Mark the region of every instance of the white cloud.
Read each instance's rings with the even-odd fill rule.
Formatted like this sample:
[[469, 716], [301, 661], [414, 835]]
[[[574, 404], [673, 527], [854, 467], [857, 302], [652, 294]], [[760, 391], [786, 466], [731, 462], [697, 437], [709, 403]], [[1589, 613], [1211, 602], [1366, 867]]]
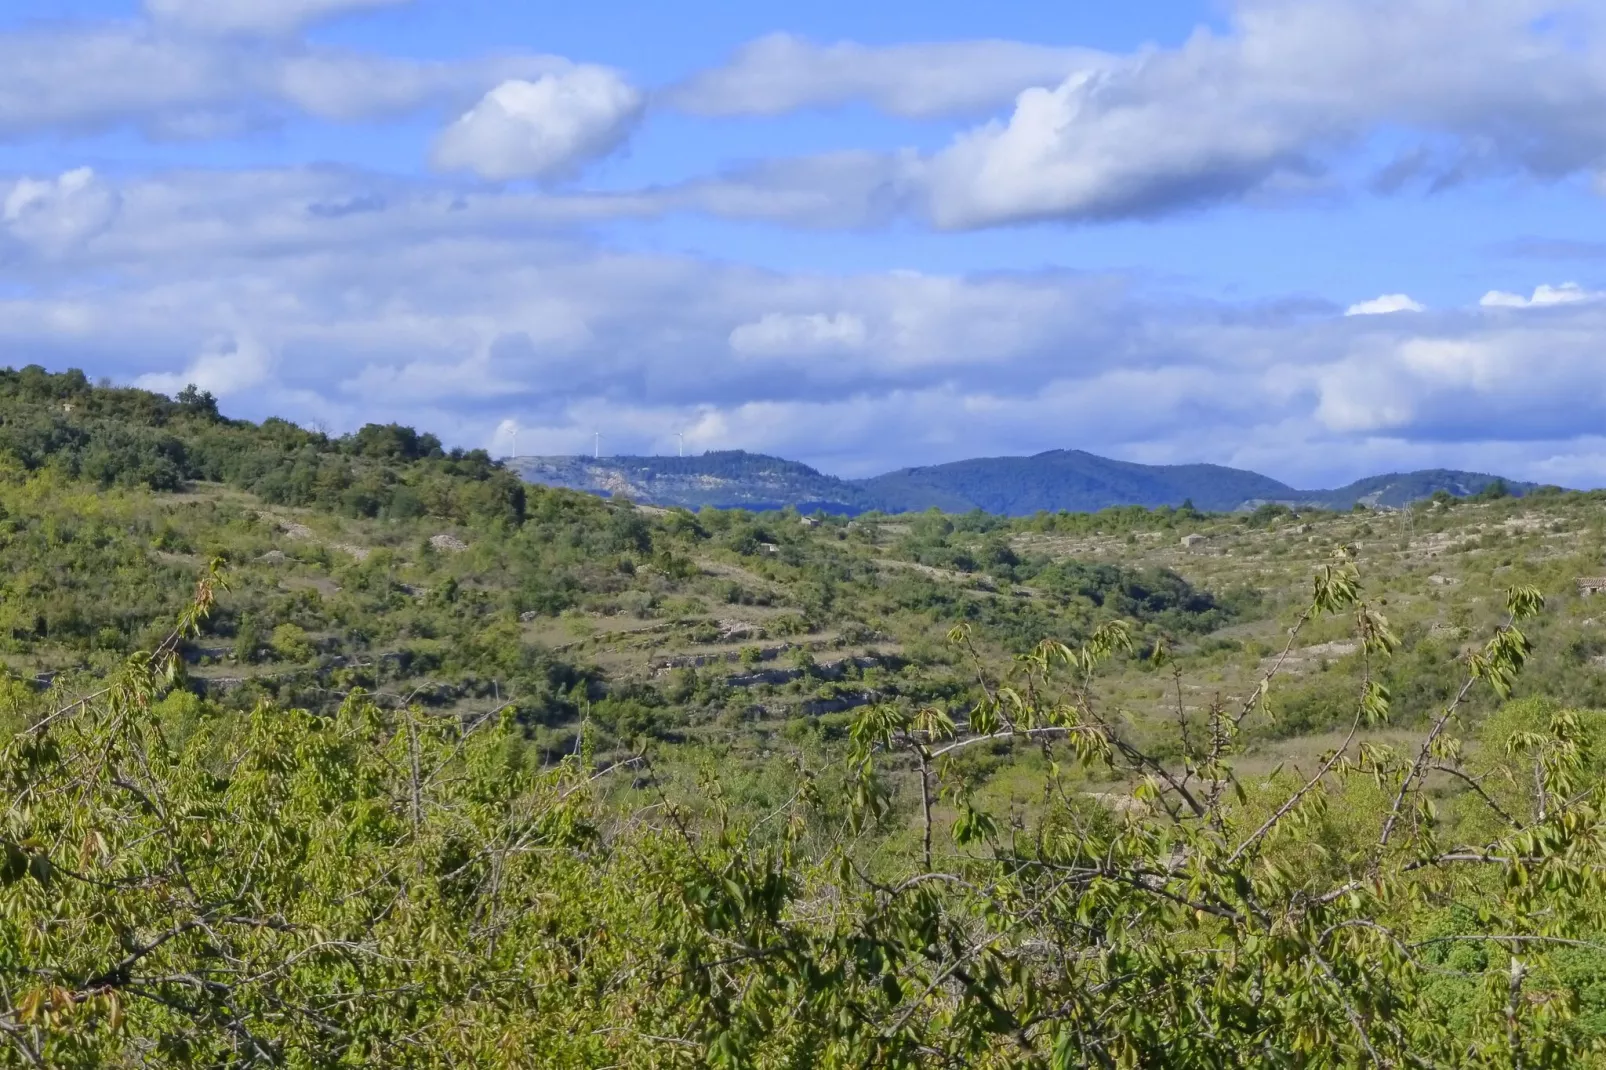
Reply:
[[[1096, 219], [1154, 215], [1211, 203], [1318, 185], [1335, 159], [1385, 128], [1422, 138], [1432, 149], [1410, 154], [1388, 172], [1388, 182], [1451, 181], [1494, 170], [1519, 170], [1548, 178], [1606, 165], [1606, 125], [1587, 118], [1606, 108], [1606, 51], [1597, 16], [1553, 0], [1468, 4], [1437, 0], [1405, 0], [1386, 6], [1353, 0], [1239, 0], [1228, 32], [1196, 31], [1181, 47], [1143, 50], [1072, 73], [1054, 88], [1034, 87], [1019, 93], [1011, 116], [965, 132], [930, 161], [930, 213], [941, 227], [966, 228], [1045, 218]], [[1576, 19], [1547, 20], [1565, 6]]]
[[415, 360], [400, 364], [370, 363], [354, 375], [338, 384], [341, 390], [363, 402], [417, 404], [431, 402], [481, 400], [520, 394], [527, 388], [523, 382], [500, 375], [486, 354], [480, 353], [455, 362], [432, 360]]
[[[674, 450], [674, 431], [688, 430], [688, 448], [756, 448], [858, 473], [977, 455], [1027, 453], [1066, 445], [1154, 461], [1206, 460], [1253, 465], [1299, 485], [1343, 481], [1373, 470], [1443, 464], [1606, 484], [1598, 429], [1606, 423], [1606, 389], [1597, 370], [1606, 332], [1606, 301], [1554, 305], [1545, 315], [1493, 315], [1477, 307], [1374, 318], [1365, 328], [1309, 308], [1169, 298], [1120, 278], [1081, 272], [954, 274], [868, 271], [850, 275], [770, 271], [692, 257], [617, 251], [577, 237], [566, 221], [617, 208], [578, 198], [484, 189], [457, 200], [423, 182], [313, 169], [281, 172], [176, 174], [104, 184], [121, 208], [95, 235], [52, 254], [15, 242], [0, 259], [0, 363], [70, 366], [171, 392], [192, 381], [223, 396], [230, 415], [326, 421], [335, 431], [394, 419], [436, 432], [451, 444], [487, 444], [505, 419], [519, 423], [521, 453], [588, 447], [593, 427], [609, 428], [608, 451]], [[13, 197], [24, 214], [42, 203], [38, 178], [20, 194], [0, 183], [0, 215]]]
[[262, 386], [269, 381], [274, 365], [273, 356], [259, 339], [249, 333], [239, 333], [213, 339], [181, 373], [150, 373], [139, 376], [134, 382], [142, 388], [172, 395], [192, 384], [221, 398], [236, 397], [242, 393]]
[[[1606, 337], [1606, 315], [1598, 304], [1574, 303], [1557, 307], [1553, 316], [1532, 319], [1482, 316], [1475, 309], [1435, 318], [1433, 328], [1422, 330], [1405, 320], [1355, 339], [1348, 348], [1305, 370], [1318, 399], [1315, 416], [1329, 431], [1342, 435], [1383, 434], [1401, 441], [1438, 444], [1503, 442], [1518, 450], [1522, 442], [1555, 442], [1592, 433], [1591, 422], [1606, 418], [1606, 394], [1597, 372], [1599, 346]], [[1606, 483], [1606, 470], [1596, 482]]]
[[1376, 298], [1350, 305], [1345, 312], [1345, 316], [1380, 315], [1401, 312], [1421, 312], [1427, 310], [1425, 306], [1406, 295], [1406, 294], [1384, 294]]
[[771, 312], [755, 322], [743, 324], [732, 330], [729, 339], [730, 348], [740, 356], [779, 357], [859, 352], [868, 342], [868, 329], [862, 317], [844, 312], [835, 313], [790, 314]]
[[[906, 216], [953, 230], [1046, 220], [1097, 221], [1158, 217], [1219, 203], [1284, 203], [1302, 197], [1337, 195], [1356, 182], [1384, 192], [1414, 185], [1432, 189], [1508, 173], [1548, 180], [1606, 171], [1606, 7], [1563, 0], [1520, 0], [1470, 4], [1441, 0], [1229, 0], [1225, 29], [1198, 28], [1180, 44], [1115, 54], [991, 40], [872, 47], [848, 42], [822, 46], [790, 35], [772, 35], [743, 46], [731, 61], [663, 92], [660, 103], [702, 114], [762, 114], [862, 101], [897, 116], [926, 118], [1004, 106], [1008, 113], [962, 131], [936, 153], [857, 151], [761, 162], [732, 175], [690, 184], [710, 211], [813, 226], [860, 227]], [[1401, 146], [1386, 166], [1367, 159], [1366, 150], [1384, 141]]]
[[491, 180], [565, 177], [574, 173], [581, 164], [609, 153], [621, 145], [640, 116], [644, 102], [643, 95], [616, 72], [595, 66], [581, 66], [532, 81], [510, 80], [499, 85], [443, 132], [434, 149], [434, 164], [444, 170], [468, 170]]
[[59, 256], [103, 231], [116, 215], [119, 203], [118, 195], [97, 179], [94, 171], [87, 167], [68, 171], [54, 179], [21, 178], [14, 183], [0, 206], [0, 226], [14, 238], [50, 256]]
[[733, 219], [762, 220], [809, 228], [859, 228], [882, 225], [918, 209], [922, 196], [921, 161], [911, 152], [888, 154], [865, 152], [836, 152], [801, 158], [764, 161], [739, 168], [719, 177], [699, 179], [658, 191], [664, 207], [680, 208]]
[[558, 56], [513, 53], [451, 61], [416, 60], [307, 44], [290, 38], [262, 41], [196, 37], [134, 22], [45, 24], [0, 33], [0, 137], [40, 133], [71, 134], [127, 124], [161, 139], [205, 138], [232, 135], [301, 114], [337, 121], [383, 118], [430, 106], [465, 107], [502, 80], [538, 77], [573, 66]]
[[1072, 72], [1107, 62], [1103, 54], [1087, 49], [1057, 48], [1004, 40], [915, 43], [876, 47], [850, 42], [821, 45], [790, 34], [775, 33], [745, 44], [726, 65], [702, 72], [664, 94], [667, 105], [704, 115], [768, 115], [805, 107], [830, 107], [862, 98], [895, 115], [922, 117], [991, 108], [1006, 103], [1028, 86], [1057, 84]]
[[[638, 204], [813, 227], [862, 228], [910, 217], [948, 228], [977, 228], [1043, 219], [1096, 220], [1162, 215], [1222, 202], [1278, 198], [1339, 188], [1380, 133], [1405, 145], [1379, 182], [1442, 184], [1499, 172], [1524, 172], [1547, 180], [1576, 173], [1606, 174], [1606, 20], [1597, 5], [1545, 0], [1466, 4], [1437, 0], [1234, 0], [1225, 30], [1199, 29], [1180, 44], [1115, 53], [996, 40], [869, 45], [772, 35], [744, 45], [727, 63], [653, 95], [654, 105], [713, 115], [762, 114], [863, 101], [895, 115], [922, 119], [1005, 107], [1008, 113], [959, 134], [941, 151], [858, 149], [793, 160], [759, 160], [725, 173], [631, 194]], [[646, 94], [617, 73], [544, 55], [512, 54], [434, 62], [310, 43], [293, 32], [314, 21], [406, 0], [147, 0], [148, 19], [34, 23], [0, 33], [0, 137], [77, 133], [126, 126], [163, 139], [232, 136], [307, 116], [339, 122], [374, 120], [440, 107], [460, 116], [435, 141], [434, 164], [495, 179], [564, 177], [622, 145], [644, 112]]]
[[314, 22], [347, 14], [403, 5], [411, 0], [145, 0], [145, 9], [153, 19], [206, 33], [286, 35]]
[[1487, 308], [1533, 308], [1584, 303], [1600, 300], [1606, 293], [1585, 290], [1576, 283], [1569, 282], [1554, 286], [1543, 284], [1537, 286], [1530, 298], [1517, 294], [1493, 289], [1480, 298], [1480, 305]]

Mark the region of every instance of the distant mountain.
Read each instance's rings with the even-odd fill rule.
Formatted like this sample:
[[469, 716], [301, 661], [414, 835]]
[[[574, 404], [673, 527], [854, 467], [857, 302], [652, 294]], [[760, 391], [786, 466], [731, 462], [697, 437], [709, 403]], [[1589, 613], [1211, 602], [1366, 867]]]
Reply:
[[855, 485], [796, 462], [738, 450], [710, 452], [690, 457], [612, 457], [600, 459], [567, 456], [515, 458], [506, 463], [529, 482], [630, 499], [643, 504], [684, 506], [693, 509], [705, 506], [767, 510], [793, 505], [807, 512], [820, 511], [856, 514], [876, 507]]
[[[1211, 464], [1153, 466], [1109, 459], [1079, 450], [1055, 450], [1028, 457], [983, 458], [901, 470], [862, 480], [842, 480], [796, 462], [743, 451], [718, 451], [691, 457], [520, 457], [507, 463], [528, 481], [664, 506], [772, 509], [790, 505], [802, 510], [854, 514], [874, 510], [897, 514], [937, 508], [946, 512], [982, 511], [1007, 515], [1029, 515], [1039, 511], [1093, 511], [1116, 506], [1177, 506], [1189, 500], [1202, 511], [1230, 511], [1274, 503], [1336, 509], [1350, 509], [1357, 503], [1395, 508], [1443, 490], [1460, 498], [1476, 494], [1500, 478], [1492, 475], [1439, 469], [1374, 476], [1335, 490], [1302, 491], [1257, 473]], [[1511, 494], [1528, 494], [1536, 485], [1505, 480]]]
[[1406, 473], [1394, 473], [1366, 478], [1333, 491], [1311, 493], [1327, 508], [1348, 509], [1358, 502], [1369, 505], [1397, 508], [1427, 497], [1442, 489], [1458, 497], [1465, 497], [1477, 494], [1498, 480], [1505, 483], [1511, 494], [1521, 497], [1538, 488], [1538, 484], [1517, 482], [1486, 474], [1443, 469], [1433, 469]]
[[905, 469], [865, 480], [859, 484], [887, 511], [919, 511], [932, 503], [953, 502], [942, 507], [958, 511], [978, 507], [990, 513], [1025, 516], [1040, 511], [1095, 511], [1112, 506], [1137, 505], [1151, 508], [1163, 505], [1179, 505], [1190, 498], [1201, 511], [1232, 511], [1248, 501], [1298, 500], [1301, 492], [1257, 473], [1209, 464], [1152, 466], [1114, 460], [1077, 450], [1057, 450], [1031, 456], [975, 459], [928, 467]]

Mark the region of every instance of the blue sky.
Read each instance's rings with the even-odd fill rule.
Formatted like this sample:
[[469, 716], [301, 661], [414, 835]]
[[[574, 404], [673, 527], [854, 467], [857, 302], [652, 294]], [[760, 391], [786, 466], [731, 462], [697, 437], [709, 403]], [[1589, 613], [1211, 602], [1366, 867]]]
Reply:
[[581, 452], [599, 427], [610, 453], [746, 447], [853, 475], [968, 456], [1078, 447], [1136, 460], [1228, 462], [1312, 487], [1389, 469], [1451, 465], [1579, 486], [1606, 485], [1606, 212], [1606, 3], [1535, 0], [1285, 0], [1127, 5], [926, 2], [510, 4], [485, 0], [13, 0], [0, 15], [0, 361], [64, 366], [168, 391], [195, 380], [240, 416], [281, 415], [336, 431], [393, 418], [501, 452]]

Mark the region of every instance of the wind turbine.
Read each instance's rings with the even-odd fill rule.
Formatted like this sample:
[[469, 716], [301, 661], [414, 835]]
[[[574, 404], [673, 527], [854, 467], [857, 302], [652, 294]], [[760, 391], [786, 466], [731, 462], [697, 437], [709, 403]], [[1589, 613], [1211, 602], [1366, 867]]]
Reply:
[[595, 439], [594, 450], [594, 459], [600, 459], [600, 430], [594, 432]]
[[680, 431], [677, 435], [679, 446], [679, 455], [682, 459], [684, 456], [684, 433]]

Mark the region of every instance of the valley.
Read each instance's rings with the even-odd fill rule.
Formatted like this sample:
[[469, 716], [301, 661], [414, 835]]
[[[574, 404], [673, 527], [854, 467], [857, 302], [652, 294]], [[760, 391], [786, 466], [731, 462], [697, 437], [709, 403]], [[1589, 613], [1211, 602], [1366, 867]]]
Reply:
[[[63, 832], [14, 834], [22, 867], [210, 866], [207, 896], [226, 896], [243, 857], [279, 913], [248, 917], [250, 954], [292, 962], [317, 940], [281, 913], [336, 926], [386, 970], [470, 969], [550, 978], [559, 1003], [515, 984], [526, 1054], [570, 1051], [577, 1066], [725, 1015], [703, 964], [737, 938], [775, 949], [776, 985], [861, 949], [907, 957], [934, 924], [950, 935], [996, 924], [994, 941], [1061, 938], [1062, 868], [1127, 914], [1110, 932], [1174, 972], [1193, 968], [1177, 931], [1232, 912], [1243, 880], [1311, 926], [1310, 890], [1358, 918], [1390, 910], [1432, 931], [1457, 917], [1459, 897], [1500, 895], [1477, 878], [1448, 895], [1421, 859], [1441, 835], [1477, 839], [1530, 806], [1548, 808], [1587, 757], [1606, 699], [1606, 495], [1489, 483], [1469, 496], [1439, 488], [1403, 508], [1267, 503], [1233, 511], [1130, 505], [1096, 511], [845, 513], [666, 507], [523, 483], [479, 451], [450, 451], [414, 428], [372, 425], [344, 437], [224, 418], [203, 394], [173, 399], [26, 368], [0, 375], [0, 702], [14, 775], [78, 786], [34, 795], [64, 830], [114, 823], [103, 850]], [[946, 1019], [971, 989], [927, 1001], [900, 978], [936, 987], [970, 951], [926, 965], [861, 966], [819, 997], [894, 1018], [923, 1014], [922, 1034], [1013, 1064], [986, 1034], [954, 1033]], [[215, 909], [131, 880], [69, 879], [75, 918], [137, 907], [152, 919]], [[1410, 853], [1384, 856], [1409, 903], [1379, 906], [1348, 890], [1376, 863], [1365, 822], [1391, 824], [1408, 796]], [[460, 900], [459, 872], [526, 897], [507, 922], [523, 950], [505, 965], [479, 940], [483, 891]], [[387, 959], [400, 858], [435, 927], [421, 958]], [[611, 948], [603, 932], [633, 933], [624, 962], [577, 989], [569, 947]], [[282, 998], [272, 970], [226, 972], [218, 998]], [[827, 1020], [754, 1032], [751, 1045], [845, 1035], [835, 1009]], [[200, 839], [165, 839], [155, 791], [196, 812]], [[242, 835], [345, 847], [259, 860]], [[1472, 990], [1460, 982], [1416, 996], [1433, 1016]], [[671, 993], [630, 978], [678, 961]], [[549, 1027], [556, 1006], [593, 1024], [583, 1033]], [[852, 1042], [877, 1053], [905, 1043], [877, 1031]], [[307, 984], [343, 984], [340, 964], [309, 973]], [[984, 998], [1035, 999], [1004, 978]], [[257, 816], [218, 824], [220, 797]], [[1557, 1027], [1594, 1044], [1593, 1018]], [[609, 1032], [626, 1004], [640, 1035]], [[908, 891], [936, 881], [958, 888], [938, 898]], [[101, 753], [126, 767], [97, 780]], [[1531, 773], [1518, 746], [1546, 748]]]

